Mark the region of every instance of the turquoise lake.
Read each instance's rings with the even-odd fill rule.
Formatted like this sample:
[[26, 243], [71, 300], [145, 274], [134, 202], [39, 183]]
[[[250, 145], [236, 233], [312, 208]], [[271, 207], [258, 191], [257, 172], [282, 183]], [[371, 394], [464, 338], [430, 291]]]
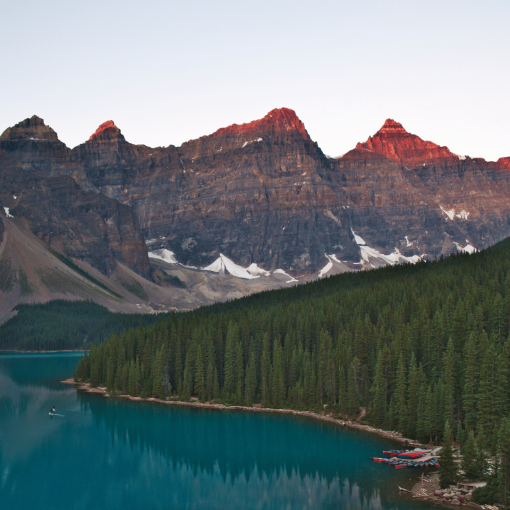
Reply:
[[[398, 493], [397, 487], [417, 478], [421, 472], [413, 469], [398, 470], [369, 461], [368, 457], [381, 455], [383, 449], [397, 446], [377, 436], [345, 429], [308, 418], [274, 414], [199, 409], [105, 398], [99, 395], [77, 392], [74, 387], [59, 383], [72, 375], [79, 359], [76, 353], [28, 355], [0, 354], [0, 509], [70, 510], [75, 509], [224, 509], [425, 509], [431, 506], [414, 503]], [[61, 416], [48, 416], [52, 405]]]

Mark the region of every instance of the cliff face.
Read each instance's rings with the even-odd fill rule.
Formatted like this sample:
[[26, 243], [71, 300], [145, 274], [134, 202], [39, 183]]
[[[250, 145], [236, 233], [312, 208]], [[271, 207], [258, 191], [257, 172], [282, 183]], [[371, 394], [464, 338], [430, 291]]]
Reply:
[[[178, 147], [154, 148], [129, 144], [113, 121], [105, 122], [85, 143], [70, 151], [34, 117], [6, 131], [0, 139], [0, 146], [14, 163], [29, 171], [41, 171], [47, 176], [69, 175], [84, 189], [97, 191], [133, 209], [150, 250], [166, 248], [183, 264], [200, 267], [207, 266], [222, 254], [243, 267], [254, 263], [266, 270], [283, 269], [297, 275], [312, 274], [332, 261], [350, 270], [407, 260], [413, 261], [458, 251], [482, 248], [510, 235], [510, 158], [501, 158], [497, 163], [457, 156], [447, 149], [408, 133], [401, 124], [388, 119], [376, 134], [340, 158], [332, 159], [325, 156], [292, 110], [284, 108], [271, 111], [262, 119], [242, 125], [233, 125]], [[138, 264], [143, 250], [138, 245], [130, 251], [128, 241], [119, 241], [119, 252], [128, 261], [128, 253], [134, 253], [131, 264]], [[19, 130], [45, 130], [37, 144], [27, 140], [28, 134], [19, 137]]]
[[[150, 269], [145, 242], [139, 228], [138, 221], [131, 208], [101, 194], [92, 191], [86, 192], [68, 175], [51, 176], [59, 166], [54, 163], [69, 157], [69, 150], [59, 142], [53, 130], [43, 125], [41, 119], [34, 117], [3, 133], [0, 141], [6, 150], [0, 151], [0, 214], [16, 220], [19, 225], [29, 230], [59, 253], [85, 261], [106, 275], [111, 275], [119, 261], [146, 277], [150, 277]], [[38, 135], [40, 140], [30, 140], [30, 134]]]

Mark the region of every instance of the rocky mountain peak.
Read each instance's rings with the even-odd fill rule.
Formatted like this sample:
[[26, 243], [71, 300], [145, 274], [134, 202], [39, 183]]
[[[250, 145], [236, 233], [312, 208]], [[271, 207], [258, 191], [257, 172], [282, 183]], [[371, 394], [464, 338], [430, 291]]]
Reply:
[[28, 139], [36, 141], [59, 141], [57, 134], [53, 129], [45, 124], [43, 119], [35, 115], [30, 118], [25, 119], [14, 126], [6, 129], [0, 137], [0, 141], [11, 141], [28, 140]]
[[408, 134], [401, 124], [397, 122], [392, 119], [387, 119], [384, 124], [381, 128], [375, 135], [386, 134]]
[[387, 119], [381, 129], [373, 136], [369, 137], [367, 141], [356, 145], [356, 149], [363, 149], [378, 153], [406, 167], [411, 168], [435, 163], [439, 163], [454, 158], [459, 159], [446, 147], [442, 147], [432, 142], [423, 140], [419, 137], [406, 131], [402, 125], [392, 119]]
[[90, 136], [89, 141], [97, 139], [102, 140], [109, 140], [114, 139], [119, 137], [123, 137], [119, 128], [115, 124], [113, 120], [108, 120], [100, 125], [92, 135]]
[[296, 131], [302, 135], [305, 139], [311, 141], [304, 125], [293, 110], [286, 108], [277, 108], [272, 110], [265, 116], [261, 119], [240, 125], [234, 124], [225, 128], [220, 129], [210, 136], [221, 136], [230, 135], [236, 136], [250, 134], [258, 134], [262, 135], [266, 133], [274, 134], [275, 132]]

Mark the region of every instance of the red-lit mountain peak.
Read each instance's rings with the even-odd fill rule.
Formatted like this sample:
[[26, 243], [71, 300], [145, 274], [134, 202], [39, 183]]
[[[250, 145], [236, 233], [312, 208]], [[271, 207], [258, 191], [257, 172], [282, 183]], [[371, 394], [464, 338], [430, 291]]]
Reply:
[[381, 128], [376, 134], [408, 134], [407, 132], [401, 124], [397, 122], [392, 119], [387, 119], [384, 124]]
[[225, 128], [220, 129], [210, 136], [257, 134], [262, 134], [266, 132], [273, 134], [276, 132], [295, 131], [299, 132], [305, 139], [311, 141], [304, 125], [293, 110], [286, 108], [278, 108], [272, 110], [265, 116], [261, 119], [240, 125], [234, 124]]
[[90, 136], [89, 141], [96, 139], [111, 139], [121, 135], [120, 129], [116, 126], [112, 120], [110, 120], [101, 124], [94, 133]]
[[457, 157], [446, 147], [442, 147], [432, 142], [423, 140], [419, 137], [407, 132], [401, 124], [391, 119], [387, 119], [379, 131], [373, 136], [369, 137], [366, 142], [357, 144], [356, 148], [368, 150], [382, 154], [388, 158], [406, 167], [410, 168], [430, 164], [437, 163]]

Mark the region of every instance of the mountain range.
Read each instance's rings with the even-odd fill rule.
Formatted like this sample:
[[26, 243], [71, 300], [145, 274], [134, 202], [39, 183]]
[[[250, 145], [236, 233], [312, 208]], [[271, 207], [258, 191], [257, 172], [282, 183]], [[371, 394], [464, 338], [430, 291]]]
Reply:
[[510, 235], [510, 156], [494, 162], [453, 154], [450, 150], [407, 132], [402, 125], [388, 118], [378, 132], [339, 158], [326, 157], [292, 109], [274, 109], [263, 118], [246, 124], [233, 125], [182, 145], [153, 148], [129, 143], [112, 120], [101, 124], [85, 143], [71, 149], [59, 140], [55, 131], [36, 115], [4, 131], [0, 138], [0, 322], [12, 315], [11, 309], [17, 302], [39, 302], [55, 298], [92, 299], [120, 311], [184, 309], [342, 272], [434, 258], [456, 252], [471, 252], [491, 245]]

